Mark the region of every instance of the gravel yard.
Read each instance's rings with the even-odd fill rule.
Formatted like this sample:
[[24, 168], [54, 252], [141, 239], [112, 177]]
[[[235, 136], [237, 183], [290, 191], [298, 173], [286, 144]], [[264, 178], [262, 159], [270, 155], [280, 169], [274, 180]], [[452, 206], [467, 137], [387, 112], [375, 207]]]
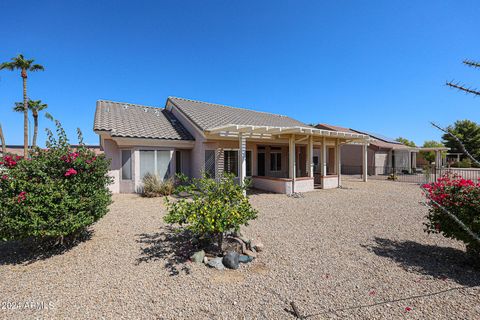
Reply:
[[[301, 313], [311, 319], [480, 319], [480, 272], [467, 264], [463, 244], [439, 236], [424, 234], [422, 224], [427, 209], [419, 203], [423, 199], [417, 185], [382, 181], [344, 181], [345, 189], [319, 190], [306, 194], [302, 199], [273, 194], [253, 194], [250, 199], [261, 215], [243, 233], [248, 237], [260, 239], [266, 247], [259, 258], [237, 270], [219, 271], [191, 263], [175, 254], [182, 254], [182, 239], [170, 231], [162, 221], [164, 210], [162, 199], [146, 199], [133, 195], [116, 195], [109, 214], [94, 226], [91, 238], [63, 253], [33, 260], [11, 244], [0, 246], [1, 303], [0, 318], [16, 319], [35, 318], [184, 319], [294, 319], [289, 302], [294, 301]], [[25, 308], [24, 302], [44, 303], [44, 308], [32, 306]], [[19, 302], [24, 308], [16, 308]]]

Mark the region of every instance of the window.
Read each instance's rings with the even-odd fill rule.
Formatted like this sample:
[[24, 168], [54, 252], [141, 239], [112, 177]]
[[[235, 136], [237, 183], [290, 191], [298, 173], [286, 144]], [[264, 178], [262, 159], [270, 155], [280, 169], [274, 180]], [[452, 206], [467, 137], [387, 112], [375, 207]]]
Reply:
[[281, 163], [282, 153], [280, 152], [271, 152], [270, 155], [270, 171], [281, 171]]
[[121, 173], [122, 180], [131, 180], [132, 178], [132, 174], [131, 155], [131, 150], [122, 150], [121, 153], [121, 158], [122, 162]]
[[313, 156], [313, 162], [314, 168], [314, 172], [316, 173], [320, 172], [318, 171], [319, 169], [319, 157], [317, 156]]
[[215, 151], [213, 150], [205, 150], [205, 174], [208, 176], [206, 177], [215, 178]]
[[176, 174], [181, 174], [182, 172], [182, 155], [181, 151], [176, 151], [175, 156], [175, 170]]
[[238, 177], [238, 151], [234, 150], [226, 150], [228, 151], [224, 151], [224, 172], [233, 174]]
[[246, 154], [246, 176], [250, 177], [251, 175], [252, 177], [252, 151], [248, 151], [247, 149]]
[[142, 178], [148, 173], [152, 174], [157, 175], [163, 180], [168, 178], [170, 174], [170, 169], [169, 171], [171, 156], [170, 151], [150, 150], [140, 150], [140, 177]]

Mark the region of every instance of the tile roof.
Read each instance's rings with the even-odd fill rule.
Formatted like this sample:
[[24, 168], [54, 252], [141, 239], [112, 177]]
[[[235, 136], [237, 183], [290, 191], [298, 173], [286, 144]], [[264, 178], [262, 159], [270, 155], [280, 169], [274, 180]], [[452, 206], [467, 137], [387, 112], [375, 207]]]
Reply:
[[237, 125], [269, 126], [284, 127], [292, 127], [296, 126], [313, 128], [297, 120], [286, 116], [263, 112], [210, 103], [174, 97], [167, 98], [185, 115], [202, 130], [206, 130], [221, 126], [232, 124]]
[[158, 108], [134, 104], [109, 101], [103, 100], [98, 100], [96, 108], [94, 126], [94, 131], [109, 131], [113, 137], [123, 137], [146, 138], [176, 140], [195, 140], [192, 136], [174, 116], [168, 111], [162, 108]]

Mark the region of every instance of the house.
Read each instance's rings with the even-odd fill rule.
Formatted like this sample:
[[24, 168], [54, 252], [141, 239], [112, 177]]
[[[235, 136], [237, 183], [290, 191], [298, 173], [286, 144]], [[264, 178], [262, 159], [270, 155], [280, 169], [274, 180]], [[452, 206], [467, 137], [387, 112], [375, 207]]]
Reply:
[[213, 178], [219, 177], [226, 172], [235, 174], [242, 183], [245, 177], [251, 177], [254, 188], [279, 193], [307, 192], [319, 187], [327, 189], [339, 187], [341, 183], [340, 164], [340, 146], [347, 143], [367, 143], [369, 137], [361, 133], [345, 132], [318, 129], [286, 116], [169, 96], [163, 108], [102, 100], [97, 101], [94, 125], [94, 130], [100, 137], [100, 141], [106, 156], [112, 159], [110, 173], [114, 180], [111, 190], [115, 193], [126, 193], [139, 192], [142, 187], [142, 177], [147, 173], [155, 173], [165, 180], [179, 172], [191, 177], [200, 177], [204, 173]]
[[[421, 148], [408, 146], [379, 134], [336, 126], [325, 124], [317, 124], [316, 128], [338, 132], [355, 133], [359, 133], [370, 136], [370, 140], [368, 145], [367, 158], [368, 175], [384, 175], [394, 173], [415, 173], [419, 168], [417, 162], [417, 158], [419, 151], [434, 151], [437, 155], [437, 159], [441, 158], [441, 151], [448, 150], [448, 148]], [[341, 146], [341, 174], [361, 174], [362, 170], [361, 145], [349, 144]], [[440, 159], [436, 162], [442, 163]]]

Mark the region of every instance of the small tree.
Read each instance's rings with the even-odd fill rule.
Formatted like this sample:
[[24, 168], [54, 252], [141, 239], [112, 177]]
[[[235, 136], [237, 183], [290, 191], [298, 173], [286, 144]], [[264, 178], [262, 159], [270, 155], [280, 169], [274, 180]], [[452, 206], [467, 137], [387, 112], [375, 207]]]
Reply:
[[480, 126], [476, 123], [472, 121], [468, 120], [458, 120], [452, 125], [447, 127], [446, 130], [449, 133], [445, 133], [442, 137], [443, 142], [445, 146], [451, 149], [451, 152], [458, 153], [463, 153], [463, 148], [469, 151], [470, 155], [477, 159], [480, 159]]
[[[197, 236], [208, 239], [216, 243], [218, 248], [221, 250], [224, 237], [226, 232], [234, 231], [238, 231], [242, 225], [248, 225], [249, 221], [257, 217], [257, 210], [254, 209], [249, 202], [248, 197], [243, 194], [248, 184], [241, 186], [235, 182], [235, 178], [232, 174], [227, 174], [218, 180], [208, 178], [204, 175], [201, 179], [192, 179], [191, 183], [177, 188], [176, 194], [188, 194], [189, 197], [180, 199], [176, 201], [172, 201], [168, 198], [164, 198], [168, 209], [168, 214], [164, 217], [165, 222], [172, 224], [179, 224]], [[180, 178], [184, 183], [187, 181], [185, 177]]]
[[399, 142], [407, 146], [414, 147], [416, 146], [414, 142], [405, 138], [401, 137], [398, 137], [398, 138], [394, 140], [398, 142]]
[[[28, 110], [32, 112], [33, 119], [34, 121], [34, 128], [32, 142], [32, 148], [35, 148], [37, 144], [38, 128], [39, 127], [38, 122], [39, 112], [46, 109], [49, 106], [40, 100], [28, 100]], [[14, 111], [19, 112], [24, 112], [25, 108], [23, 102], [18, 102], [16, 103], [15, 104]]]

